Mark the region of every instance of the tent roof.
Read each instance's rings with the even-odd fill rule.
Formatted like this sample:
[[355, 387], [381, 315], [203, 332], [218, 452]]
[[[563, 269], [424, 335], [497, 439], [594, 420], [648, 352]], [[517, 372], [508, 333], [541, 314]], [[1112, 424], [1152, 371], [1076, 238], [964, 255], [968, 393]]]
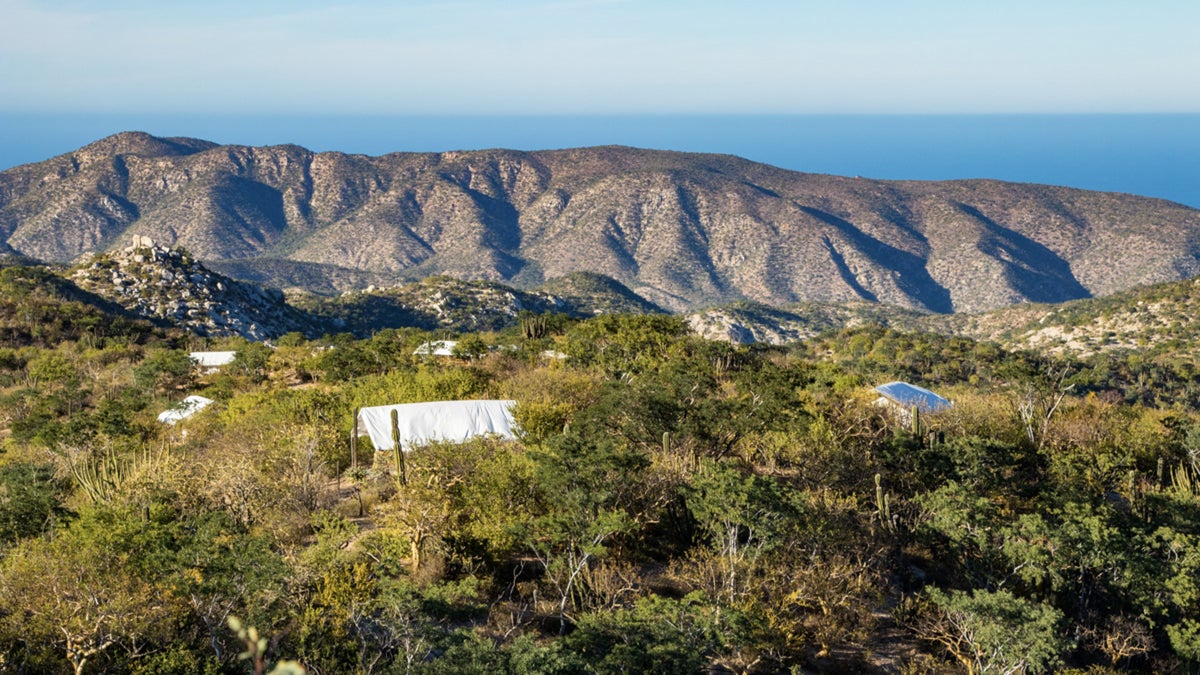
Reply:
[[390, 450], [394, 448], [391, 429], [391, 411], [396, 410], [400, 442], [403, 450], [408, 451], [417, 446], [436, 441], [464, 442], [476, 436], [494, 434], [507, 439], [515, 439], [516, 424], [510, 409], [516, 402], [511, 400], [465, 400], [415, 403], [360, 408], [358, 415], [358, 435], [368, 435], [377, 450]]
[[420, 345], [412, 354], [419, 356], [426, 356], [430, 355], [437, 356], [453, 356], [453, 349], [457, 346], [457, 341], [451, 340], [426, 342]]
[[897, 404], [907, 407], [916, 405], [921, 412], [930, 413], [941, 411], [952, 406], [950, 401], [929, 390], [904, 382], [896, 381], [877, 386], [875, 390], [888, 399]]
[[191, 395], [186, 398], [175, 406], [159, 414], [157, 418], [159, 422], [172, 425], [181, 420], [188, 418], [213, 403], [213, 400], [197, 395]]
[[198, 365], [208, 368], [226, 365], [233, 362], [236, 356], [236, 351], [199, 351], [188, 354], [192, 360], [196, 361]]

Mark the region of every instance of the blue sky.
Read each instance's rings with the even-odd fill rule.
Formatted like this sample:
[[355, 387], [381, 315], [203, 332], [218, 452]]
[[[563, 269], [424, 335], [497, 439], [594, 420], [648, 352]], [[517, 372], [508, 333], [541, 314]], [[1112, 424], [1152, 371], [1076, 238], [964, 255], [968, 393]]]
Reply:
[[1190, 0], [859, 1], [562, 0], [343, 2], [261, 0], [185, 2], [158, 0], [0, 0], [0, 112], [55, 112], [392, 115], [449, 114], [571, 114], [1066, 113], [1200, 112], [1200, 3]]

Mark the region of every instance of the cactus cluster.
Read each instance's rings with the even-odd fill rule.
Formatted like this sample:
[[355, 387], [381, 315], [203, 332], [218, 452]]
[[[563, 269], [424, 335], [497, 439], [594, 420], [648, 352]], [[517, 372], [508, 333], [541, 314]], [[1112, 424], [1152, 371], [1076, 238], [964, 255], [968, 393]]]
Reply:
[[151, 462], [153, 458], [148, 451], [131, 457], [118, 457], [116, 453], [110, 451], [82, 459], [68, 453], [64, 455], [71, 475], [80, 488], [92, 503], [101, 504], [110, 502], [122, 493], [122, 488], [139, 467]]
[[883, 528], [895, 534], [897, 528], [896, 521], [891, 512], [890, 507], [890, 494], [884, 491], [882, 485], [882, 477], [880, 473], [876, 473], [874, 478], [875, 482], [875, 491], [877, 510], [876, 514]]
[[525, 339], [540, 339], [545, 337], [548, 332], [548, 321], [546, 315], [533, 315], [529, 316], [522, 316], [519, 322], [522, 335]]

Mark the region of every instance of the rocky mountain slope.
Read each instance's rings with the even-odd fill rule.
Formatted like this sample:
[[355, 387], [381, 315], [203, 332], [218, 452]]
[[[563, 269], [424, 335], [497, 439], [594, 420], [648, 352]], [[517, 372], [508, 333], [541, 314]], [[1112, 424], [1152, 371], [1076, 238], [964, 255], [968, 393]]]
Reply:
[[884, 181], [796, 173], [732, 157], [605, 147], [539, 152], [398, 153], [379, 157], [314, 152], [295, 146], [245, 147], [124, 132], [47, 161], [0, 172], [0, 254], [18, 253], [49, 261], [72, 261], [84, 254], [120, 247], [134, 234], [185, 247], [199, 258], [269, 285], [327, 292], [446, 274], [461, 278], [500, 281], [523, 288], [578, 271], [602, 272], [663, 307], [678, 311], [745, 299], [777, 306], [804, 301], [841, 302], [863, 300], [937, 312], [980, 311], [1024, 301], [1053, 302], [1109, 294], [1138, 285], [1180, 279], [1200, 273], [1200, 211], [1169, 202], [1118, 194], [981, 180], [936, 182]]
[[1148, 359], [1164, 353], [1190, 360], [1200, 348], [1200, 325], [1193, 319], [1200, 314], [1200, 277], [1185, 280], [1145, 286], [1103, 297], [1056, 303], [1027, 303], [979, 313], [940, 314], [922, 313], [880, 304], [860, 303], [829, 304], [807, 303], [778, 308], [744, 303], [713, 307], [687, 315], [692, 331], [703, 337], [739, 343], [761, 342], [780, 344], [811, 338], [822, 332], [866, 325], [879, 325], [905, 331], [919, 331], [996, 342], [1008, 349], [1026, 349], [1042, 353], [1085, 358], [1108, 352], [1133, 351]]
[[[577, 273], [526, 291], [490, 281], [466, 281], [442, 275], [399, 286], [350, 291], [333, 298], [305, 293], [285, 297], [283, 293], [236, 281], [208, 269], [184, 251], [163, 247], [138, 236], [131, 244], [65, 270], [0, 259], [0, 345], [53, 344], [63, 337], [130, 335], [140, 340], [156, 330], [152, 324], [210, 336], [238, 335], [254, 340], [270, 339], [294, 330], [314, 336], [347, 331], [363, 337], [385, 328], [413, 327], [467, 332], [505, 329], [515, 325], [524, 314], [560, 313], [580, 318], [605, 313], [648, 313], [664, 311], [614, 280], [590, 273]], [[1190, 354], [1200, 348], [1200, 327], [1192, 320], [1200, 311], [1200, 278], [1140, 287], [1108, 296], [1054, 304], [1028, 303], [980, 313], [938, 314], [867, 302], [796, 304], [776, 307], [744, 301], [694, 311], [685, 316], [693, 332], [708, 339], [779, 344], [805, 340], [827, 331], [871, 324], [993, 341], [1008, 347], [1081, 357], [1119, 350], [1135, 350], [1149, 358], [1159, 353]]]
[[500, 330], [517, 324], [523, 314], [557, 313], [579, 318], [612, 313], [659, 313], [663, 310], [641, 298], [614, 280], [589, 273], [577, 273], [564, 278], [552, 280], [533, 290], [525, 291], [491, 281], [466, 281], [443, 275], [429, 277], [418, 282], [383, 288], [369, 287], [362, 291], [348, 291], [336, 298], [307, 295], [294, 295], [292, 302], [331, 330], [350, 332], [361, 337], [385, 328], [414, 327], [430, 330], [443, 329], [465, 332]]
[[406, 327], [460, 331], [498, 330], [518, 324], [521, 314], [559, 313], [577, 317], [619, 312], [636, 313], [663, 312], [612, 279], [582, 273], [551, 281], [541, 289], [523, 291], [495, 282], [462, 280], [442, 275], [398, 286], [349, 291], [333, 298], [307, 293], [295, 293], [289, 298], [279, 291], [235, 280], [215, 272], [183, 250], [161, 246], [144, 237], [134, 236], [129, 245], [93, 257], [59, 275], [44, 267], [17, 267], [23, 275], [42, 280], [51, 289], [66, 288], [99, 311], [147, 319], [159, 325], [177, 327], [202, 336], [240, 336], [261, 342], [294, 331], [316, 336], [347, 331], [363, 338], [380, 329]]
[[690, 313], [686, 317], [692, 332], [707, 339], [728, 341], [735, 344], [764, 343], [779, 345], [808, 339], [826, 331], [869, 325], [889, 326], [906, 330], [933, 330], [930, 320], [944, 315], [935, 315], [874, 303], [861, 302], [837, 303], [805, 303], [781, 307], [777, 307], [745, 302], [708, 308]]
[[1012, 307], [981, 314], [924, 317], [921, 322], [924, 328], [942, 333], [963, 335], [982, 340], [993, 340], [1013, 348], [1026, 348], [1042, 352], [1084, 356], [1120, 350], [1135, 350], [1147, 356], [1164, 350], [1190, 356], [1200, 350], [1200, 325], [1194, 320], [1200, 313], [1200, 277], [1133, 289], [1105, 297], [1050, 305], [1032, 304]]

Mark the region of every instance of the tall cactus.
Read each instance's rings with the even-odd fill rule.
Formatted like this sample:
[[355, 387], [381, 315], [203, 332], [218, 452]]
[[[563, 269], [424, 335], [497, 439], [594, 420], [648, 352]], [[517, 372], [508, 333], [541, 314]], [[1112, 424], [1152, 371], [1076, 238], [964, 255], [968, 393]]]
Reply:
[[111, 449], [82, 458], [69, 453], [64, 454], [70, 474], [83, 492], [93, 504], [107, 503], [119, 495], [124, 486], [135, 474], [146, 470], [162, 458], [145, 447], [142, 452], [120, 457]]
[[877, 514], [883, 527], [888, 530], [894, 532], [896, 528], [890, 509], [890, 495], [883, 490], [880, 473], [876, 473], [874, 478], [875, 482], [875, 492], [877, 508]]
[[357, 468], [358, 441], [359, 429], [359, 418], [360, 408], [355, 408], [354, 412], [353, 427], [350, 439], [351, 461], [351, 468]]
[[394, 409], [390, 413], [391, 427], [391, 433], [393, 445], [393, 456], [398, 480], [401, 485], [407, 485], [407, 481], [405, 461], [403, 450], [401, 446], [400, 440], [398, 416], [398, 411]]
[[1198, 481], [1193, 469], [1186, 464], [1181, 463], [1171, 469], [1171, 480], [1173, 488], [1178, 491], [1188, 493], [1194, 495], [1200, 495], [1200, 481]]
[[115, 495], [117, 490], [127, 477], [129, 466], [127, 462], [120, 462], [113, 453], [109, 452], [105, 456], [80, 462], [70, 461], [69, 468], [77, 483], [92, 503], [106, 503]]
[[548, 329], [548, 323], [546, 315], [537, 315], [535, 316], [525, 316], [520, 319], [520, 326], [522, 334], [525, 339], [540, 339], [546, 336]]
[[921, 435], [921, 430], [920, 407], [914, 404], [911, 408], [911, 432], [913, 436], [919, 438]]

